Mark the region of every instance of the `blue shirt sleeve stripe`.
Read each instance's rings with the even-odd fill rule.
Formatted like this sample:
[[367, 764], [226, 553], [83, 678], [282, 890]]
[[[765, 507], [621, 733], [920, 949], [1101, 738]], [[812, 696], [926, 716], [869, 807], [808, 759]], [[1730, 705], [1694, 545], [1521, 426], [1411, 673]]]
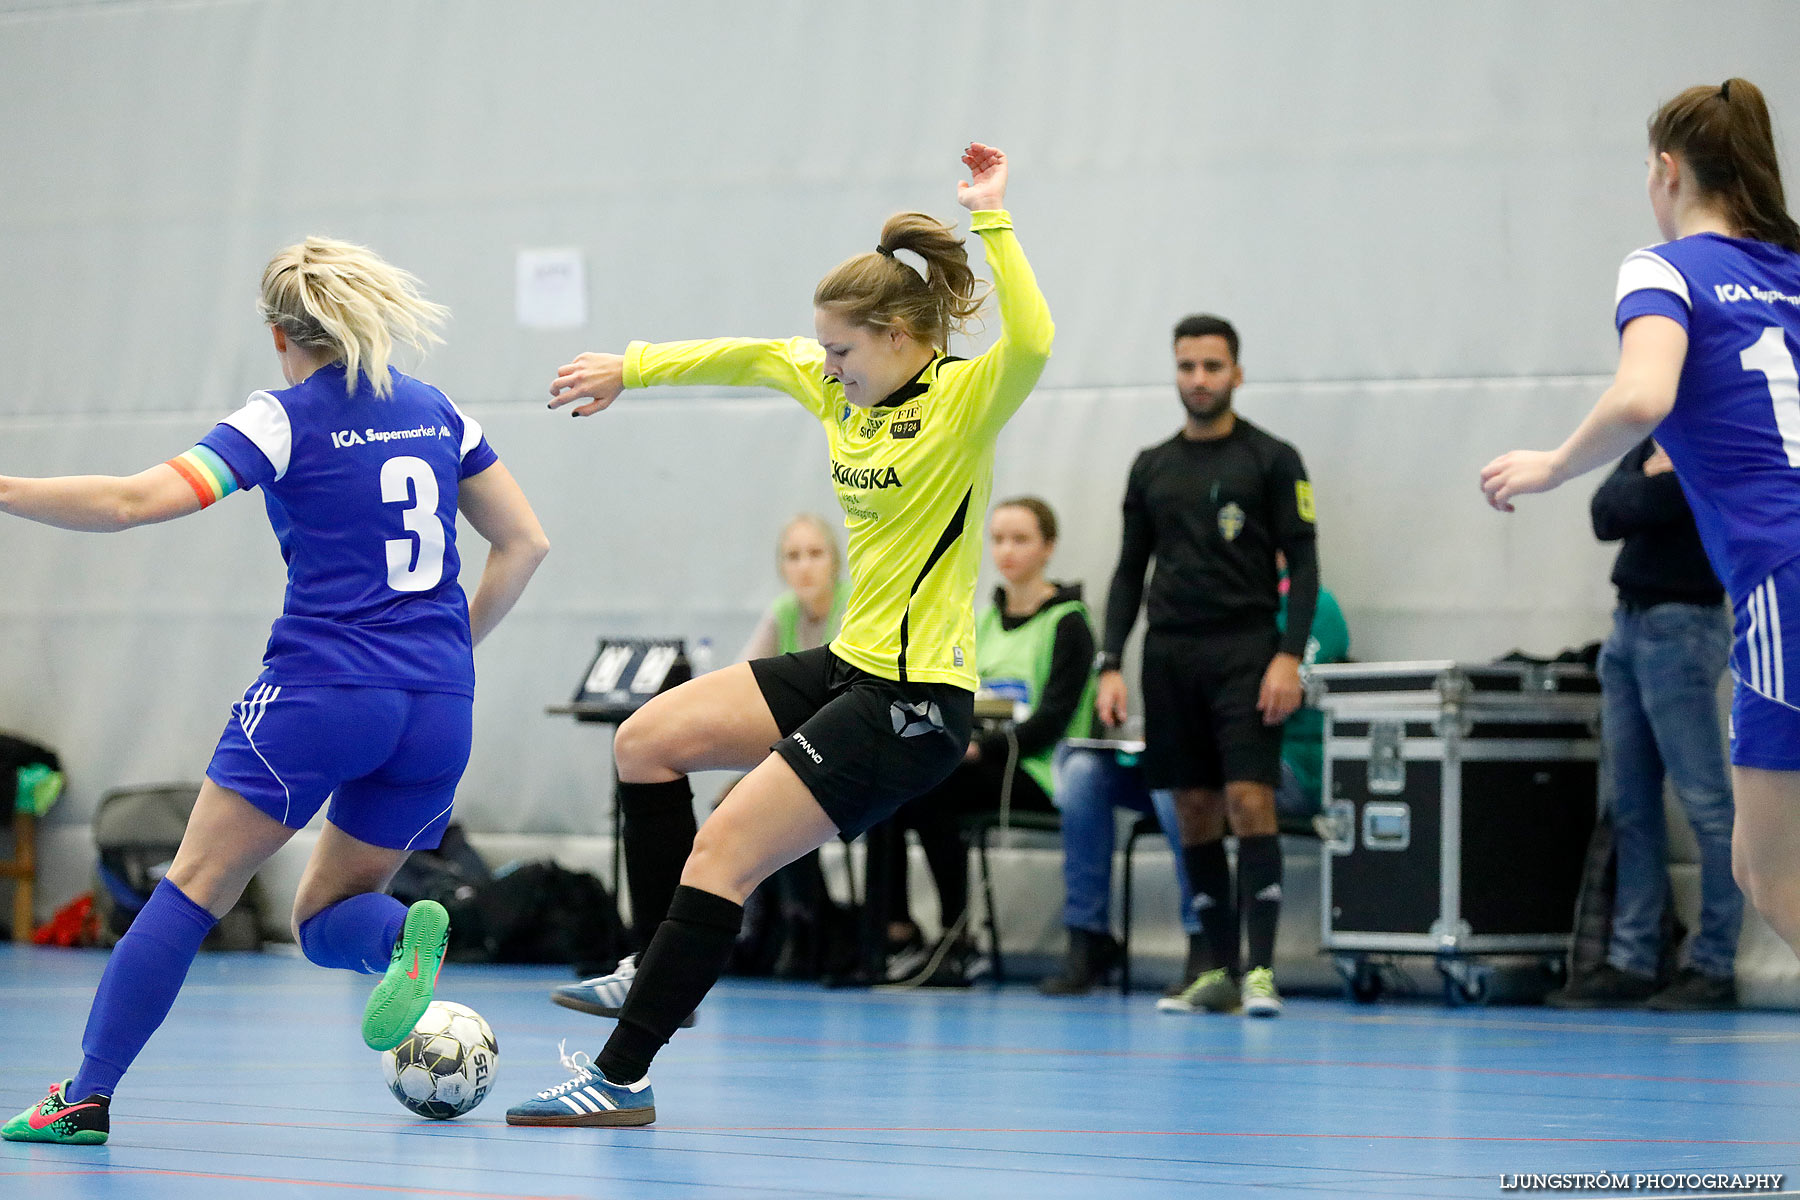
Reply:
[[275, 479], [275, 470], [264, 453], [244, 433], [229, 425], [220, 422], [197, 444], [215, 453], [229, 469], [241, 488], [247, 489], [268, 484]]
[[1630, 293], [1620, 300], [1616, 309], [1615, 324], [1618, 331], [1622, 332], [1627, 323], [1638, 317], [1648, 315], [1662, 315], [1674, 320], [1685, 329], [1689, 328], [1689, 312], [1687, 306], [1677, 294], [1658, 288], [1644, 288]]
[[498, 461], [498, 456], [483, 436], [476, 446], [462, 457], [460, 478], [466, 479], [484, 471]]

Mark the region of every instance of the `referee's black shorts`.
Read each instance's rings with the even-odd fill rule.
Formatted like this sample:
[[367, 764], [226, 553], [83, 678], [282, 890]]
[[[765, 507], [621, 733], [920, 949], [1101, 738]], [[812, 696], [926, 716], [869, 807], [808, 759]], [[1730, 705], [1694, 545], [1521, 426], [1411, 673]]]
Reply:
[[1229, 782], [1251, 782], [1277, 786], [1280, 780], [1282, 725], [1266, 726], [1257, 707], [1263, 677], [1280, 644], [1273, 622], [1224, 632], [1196, 634], [1149, 631], [1144, 644], [1142, 676], [1146, 745], [1143, 760], [1146, 782], [1152, 788], [1220, 788]]
[[862, 671], [822, 647], [753, 661], [749, 664], [782, 737], [771, 749], [792, 767], [846, 840], [890, 817], [902, 804], [943, 782], [962, 760], [972, 732], [973, 693], [949, 684], [896, 682]]

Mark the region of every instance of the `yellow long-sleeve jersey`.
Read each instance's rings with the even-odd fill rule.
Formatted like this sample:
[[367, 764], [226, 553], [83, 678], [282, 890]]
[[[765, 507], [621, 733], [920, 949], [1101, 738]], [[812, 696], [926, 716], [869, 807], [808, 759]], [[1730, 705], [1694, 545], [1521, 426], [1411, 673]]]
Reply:
[[1049, 355], [1054, 331], [1049, 311], [1005, 211], [974, 212], [970, 226], [984, 241], [1002, 323], [1001, 337], [987, 352], [969, 361], [939, 355], [907, 386], [876, 408], [860, 409], [845, 400], [842, 386], [823, 375], [824, 350], [815, 339], [764, 340], [727, 338], [653, 344], [633, 341], [626, 352], [625, 386], [686, 385], [762, 386], [791, 394], [821, 421], [829, 444], [834, 489], [846, 516], [851, 597], [833, 652], [856, 667], [888, 679], [977, 687], [973, 603], [997, 434], [1035, 386]]

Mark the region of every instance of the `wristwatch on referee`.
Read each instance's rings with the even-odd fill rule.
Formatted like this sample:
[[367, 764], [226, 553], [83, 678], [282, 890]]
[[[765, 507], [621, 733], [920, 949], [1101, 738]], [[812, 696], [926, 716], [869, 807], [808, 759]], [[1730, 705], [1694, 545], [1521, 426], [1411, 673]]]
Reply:
[[1121, 655], [1104, 651], [1100, 651], [1096, 656], [1093, 665], [1093, 671], [1097, 674], [1121, 670], [1122, 666]]

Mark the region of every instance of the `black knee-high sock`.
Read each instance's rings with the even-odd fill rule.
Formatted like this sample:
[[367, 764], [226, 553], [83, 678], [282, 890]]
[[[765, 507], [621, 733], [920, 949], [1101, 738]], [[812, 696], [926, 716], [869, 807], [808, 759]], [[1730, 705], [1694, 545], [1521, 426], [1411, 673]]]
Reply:
[[641, 955], [666, 917], [684, 865], [693, 848], [697, 827], [693, 809], [693, 796], [686, 776], [665, 783], [618, 783], [616, 793], [623, 820], [624, 857], [631, 904], [633, 941]]
[[1238, 844], [1238, 865], [1239, 901], [1245, 928], [1248, 955], [1247, 964], [1251, 969], [1272, 966], [1282, 898], [1281, 886], [1283, 863], [1279, 837], [1272, 834], [1241, 837]]
[[645, 1075], [653, 1058], [716, 982], [726, 966], [742, 922], [743, 906], [695, 887], [677, 886], [667, 916], [638, 962], [636, 977], [621, 1009], [617, 1025], [595, 1062], [602, 1073], [615, 1084], [633, 1083]]
[[1205, 969], [1223, 967], [1234, 974], [1238, 971], [1239, 921], [1230, 868], [1223, 839], [1184, 847], [1183, 855], [1189, 883], [1194, 895], [1195, 914], [1199, 920], [1211, 961], [1205, 964]]

